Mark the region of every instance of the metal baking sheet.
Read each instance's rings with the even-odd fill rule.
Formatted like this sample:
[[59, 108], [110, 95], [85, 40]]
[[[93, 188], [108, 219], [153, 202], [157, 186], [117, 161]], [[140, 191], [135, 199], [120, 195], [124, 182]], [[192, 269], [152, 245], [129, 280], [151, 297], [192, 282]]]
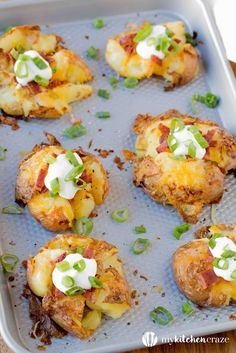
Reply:
[[[184, 335], [204, 335], [236, 328], [236, 322], [229, 319], [230, 314], [236, 314], [234, 306], [218, 309], [196, 309], [192, 316], [185, 318], [181, 312], [181, 306], [184, 298], [177, 289], [172, 276], [171, 265], [171, 255], [180, 246], [193, 238], [193, 231], [200, 226], [210, 224], [210, 207], [205, 207], [197, 224], [179, 241], [175, 240], [172, 235], [172, 228], [183, 222], [173, 208], [156, 204], [139, 189], [134, 187], [132, 181], [132, 166], [126, 163], [125, 170], [120, 171], [113, 162], [113, 158], [120, 153], [121, 149], [134, 149], [135, 138], [131, 131], [132, 122], [138, 113], [150, 113], [155, 115], [172, 108], [178, 109], [182, 112], [191, 113], [190, 101], [193, 93], [204, 93], [210, 89], [221, 97], [220, 109], [212, 110], [199, 105], [199, 116], [215, 120], [236, 134], [236, 96], [235, 83], [224, 53], [223, 47], [209, 8], [199, 0], [148, 0], [144, 1], [140, 0], [97, 0], [83, 1], [68, 0], [66, 1], [34, 1], [34, 5], [21, 1], [14, 1], [0, 4], [0, 22], [2, 27], [30, 23], [39, 23], [46, 32], [54, 31], [63, 37], [67, 46], [84, 56], [87, 48], [92, 45], [99, 48], [101, 55], [98, 61], [88, 61], [95, 77], [92, 84], [96, 92], [91, 98], [73, 105], [74, 117], [81, 118], [88, 131], [87, 136], [74, 140], [69, 140], [63, 137], [63, 130], [70, 125], [69, 117], [65, 116], [59, 120], [33, 120], [29, 122], [20, 122], [21, 128], [15, 132], [4, 126], [0, 126], [0, 144], [7, 148], [7, 157], [5, 161], [0, 162], [0, 182], [1, 188], [0, 207], [14, 203], [14, 187], [18, 164], [22, 158], [20, 151], [30, 151], [33, 145], [40, 142], [44, 139], [43, 131], [48, 131], [56, 135], [67, 149], [80, 145], [87, 151], [88, 142], [92, 139], [91, 153], [97, 148], [113, 149], [114, 153], [102, 161], [110, 175], [110, 192], [105, 204], [98, 208], [98, 217], [94, 219], [95, 227], [92, 235], [110, 242], [118, 246], [128, 280], [133, 289], [137, 289], [139, 295], [135, 306], [119, 320], [104, 319], [102, 325], [89, 340], [82, 341], [69, 335], [61, 340], [54, 339], [52, 345], [46, 348], [48, 353], [58, 352], [63, 353], [107, 353], [125, 351], [143, 346], [142, 335], [145, 331], [154, 331], [158, 336], [158, 343], [162, 343], [160, 338]], [[104, 60], [104, 51], [107, 38], [112, 35], [121, 32], [129, 22], [139, 23], [146, 19], [156, 23], [183, 19], [189, 30], [196, 30], [204, 43], [199, 49], [203, 60], [203, 67], [197, 80], [186, 86], [171, 92], [163, 92], [163, 82], [155, 78], [142, 81], [136, 89], [129, 90], [121, 86], [115, 91], [109, 87], [108, 78], [113, 73]], [[37, 346], [39, 342], [30, 338], [29, 333], [31, 326], [28, 310], [28, 303], [20, 297], [25, 279], [24, 269], [19, 265], [15, 282], [9, 282], [0, 270], [0, 330], [3, 337], [12, 350], [17, 353], [38, 352]], [[39, 247], [49, 240], [54, 234], [42, 228], [25, 209], [22, 216], [0, 215], [1, 229], [1, 252], [16, 253], [23, 260], [36, 253]], [[226, 178], [226, 193], [217, 208], [217, 217], [220, 222], [235, 222], [235, 209], [234, 204], [236, 192], [235, 178], [231, 175]], [[153, 244], [148, 252], [138, 256], [133, 255], [129, 248], [137, 236], [133, 232], [134, 225], [144, 224], [148, 231], [146, 235]], [[175, 317], [174, 323], [167, 327], [159, 327], [150, 321], [149, 312], [158, 305], [168, 308]], [[130, 213], [129, 221], [124, 224], [117, 224], [112, 221], [110, 214], [116, 207], [129, 207]], [[100, 30], [93, 29], [92, 20], [95, 16], [105, 18], [106, 27]], [[106, 101], [96, 95], [97, 88], [110, 89], [111, 99]], [[106, 120], [95, 119], [95, 113], [102, 110], [111, 112], [111, 118]], [[154, 286], [162, 286], [161, 293], [154, 290]], [[134, 275], [134, 270], [138, 270], [138, 275]], [[147, 280], [139, 277], [146, 276]]]

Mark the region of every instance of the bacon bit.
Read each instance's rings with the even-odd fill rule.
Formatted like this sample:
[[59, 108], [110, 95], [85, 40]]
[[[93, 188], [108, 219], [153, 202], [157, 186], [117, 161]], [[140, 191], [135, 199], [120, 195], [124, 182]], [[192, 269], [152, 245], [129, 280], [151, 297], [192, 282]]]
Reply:
[[93, 175], [89, 174], [88, 173], [85, 169], [81, 176], [81, 178], [84, 182], [89, 183], [93, 182], [92, 181], [92, 176]]
[[152, 61], [159, 65], [160, 66], [162, 66], [162, 62], [163, 62], [160, 58], [154, 55], [151, 55], [151, 61]]
[[38, 177], [35, 184], [34, 189], [36, 191], [42, 192], [45, 189], [44, 180], [46, 176], [48, 169], [48, 165], [44, 166], [44, 167], [40, 169], [40, 171], [38, 175]]
[[181, 41], [180, 39], [176, 38], [172, 39], [177, 43], [179, 44]]
[[92, 248], [90, 247], [89, 247], [85, 249], [83, 253], [83, 257], [90, 259], [93, 258], [94, 252]]
[[133, 54], [135, 52], [136, 44], [133, 40], [136, 35], [136, 33], [131, 33], [133, 34], [130, 34], [120, 38], [119, 41], [120, 44], [128, 54]]
[[164, 140], [156, 149], [157, 152], [159, 153], [164, 152], [168, 149], [168, 145], [167, 140]]
[[198, 275], [202, 283], [203, 289], [205, 289], [212, 285], [218, 278], [215, 273], [213, 269], [208, 269], [210, 270], [205, 270], [201, 272], [198, 273]]
[[120, 157], [116, 156], [113, 160], [119, 170], [123, 170], [124, 168], [124, 163], [126, 162], [122, 162]]
[[58, 263], [64, 260], [67, 255], [67, 252], [62, 253], [56, 260], [55, 263]]
[[136, 158], [136, 154], [134, 152], [124, 149], [121, 151], [126, 161], [134, 161]]
[[29, 82], [27, 86], [29, 90], [32, 95], [35, 95], [41, 92], [41, 90], [40, 86], [37, 82], [31, 81], [33, 82]]
[[231, 314], [229, 317], [230, 320], [236, 320], [236, 315]]
[[209, 147], [216, 147], [217, 145], [217, 141], [215, 141], [214, 142], [213, 137], [215, 134], [216, 130], [212, 130], [214, 129], [210, 130], [209, 130], [205, 136], [204, 136], [207, 141], [209, 145]]
[[165, 125], [161, 123], [160, 123], [158, 127], [160, 131], [161, 131], [163, 135], [168, 136], [170, 132], [169, 126], [168, 128], [166, 125]]
[[0, 115], [0, 124], [11, 126], [12, 131], [13, 130], [16, 130], [20, 128], [20, 126], [18, 124], [17, 120], [11, 117], [7, 117], [2, 115]]
[[94, 293], [95, 289], [93, 288], [90, 290], [86, 290], [86, 292], [82, 295], [86, 298], [85, 299], [91, 302], [94, 302]]
[[60, 290], [55, 287], [54, 290], [54, 297], [60, 299], [58, 298], [62, 298], [64, 295], [64, 293], [60, 291]]

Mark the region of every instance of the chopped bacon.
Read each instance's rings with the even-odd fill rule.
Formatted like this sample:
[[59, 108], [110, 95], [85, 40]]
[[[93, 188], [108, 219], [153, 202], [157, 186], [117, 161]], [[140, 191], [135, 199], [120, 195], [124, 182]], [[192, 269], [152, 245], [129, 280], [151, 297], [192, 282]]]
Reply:
[[136, 33], [132, 33], [130, 34], [129, 34], [120, 38], [119, 41], [119, 42], [127, 53], [129, 54], [133, 54], [135, 51], [136, 44], [133, 40], [136, 35]]
[[82, 174], [81, 177], [82, 180], [87, 183], [91, 183], [92, 181], [92, 175], [87, 173], [86, 169]]
[[87, 300], [91, 302], [94, 302], [94, 293], [95, 289], [93, 287], [91, 290], [87, 290], [83, 295], [85, 298]]
[[163, 152], [167, 150], [168, 146], [167, 140], [164, 140], [156, 149], [157, 152], [159, 153]]
[[160, 66], [162, 66], [162, 60], [158, 57], [156, 55], [152, 55], [151, 57], [151, 61], [152, 61], [159, 65]]
[[163, 134], [167, 136], [169, 135], [170, 131], [169, 127], [168, 127], [165, 125], [161, 123], [160, 123], [158, 127], [159, 129], [162, 133]]
[[85, 249], [83, 253], [83, 257], [90, 259], [93, 258], [94, 253], [92, 248], [89, 247]]
[[174, 38], [174, 40], [176, 43], [180, 43], [182, 41], [180, 39], [176, 38]]
[[198, 275], [202, 283], [203, 288], [205, 289], [212, 285], [218, 278], [215, 273], [213, 269], [208, 269], [210, 270], [205, 270], [201, 272], [198, 273]]
[[40, 169], [37, 180], [36, 181], [34, 188], [35, 191], [39, 191], [40, 192], [44, 191], [45, 188], [44, 181], [45, 178], [48, 170], [48, 165], [44, 166], [44, 167]]
[[159, 129], [162, 133], [162, 134], [159, 139], [159, 145], [156, 149], [157, 152], [160, 153], [166, 151], [168, 147], [167, 138], [169, 134], [170, 130], [169, 127], [165, 126], [164, 124], [160, 123], [159, 125]]
[[217, 145], [217, 141], [214, 141], [213, 138], [215, 134], [216, 130], [211, 129], [213, 130], [209, 130], [205, 136], [204, 136], [207, 141], [209, 145], [209, 147], [216, 147]]
[[62, 253], [56, 260], [55, 263], [58, 263], [64, 260], [67, 255], [67, 252]]
[[31, 81], [33, 82], [29, 82], [27, 86], [28, 87], [31, 94], [34, 95], [35, 95], [41, 92], [41, 90], [40, 86], [37, 82]]

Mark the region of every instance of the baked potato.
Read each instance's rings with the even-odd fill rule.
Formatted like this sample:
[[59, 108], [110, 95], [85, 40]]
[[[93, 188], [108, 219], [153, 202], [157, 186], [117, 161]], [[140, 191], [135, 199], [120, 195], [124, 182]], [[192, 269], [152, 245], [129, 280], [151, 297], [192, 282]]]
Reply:
[[145, 58], [139, 55], [137, 51], [137, 46], [136, 35], [147, 28], [147, 22], [140, 25], [134, 25], [132, 29], [109, 38], [107, 43], [105, 55], [108, 65], [120, 75], [126, 77], [134, 77], [138, 79], [148, 78], [154, 75], [164, 78], [168, 83], [168, 89], [178, 86], [185, 85], [191, 81], [196, 77], [199, 70], [199, 56], [197, 50], [191, 44], [186, 42], [186, 33], [185, 24], [181, 21], [177, 22], [167, 22], [162, 24], [171, 35], [170, 45], [164, 58], [161, 59], [155, 55], [151, 55], [151, 57]]
[[[46, 313], [60, 326], [67, 331], [77, 336], [81, 339], [85, 339], [93, 333], [101, 323], [101, 317], [104, 315], [117, 319], [131, 307], [131, 292], [123, 272], [121, 260], [118, 257], [118, 250], [115, 246], [104, 241], [91, 238], [87, 236], [76, 234], [62, 234], [52, 239], [41, 248], [36, 256], [29, 258], [27, 266], [27, 278], [28, 284], [33, 293], [42, 298], [42, 306]], [[54, 286], [52, 278], [52, 274], [56, 264], [64, 259], [67, 254], [76, 253], [78, 246], [82, 251], [83, 258], [92, 258], [96, 260], [97, 266], [97, 272], [96, 276], [102, 281], [102, 287], [87, 290], [82, 294], [74, 296], [70, 296], [63, 293]]]
[[[62, 38], [53, 33], [49, 34], [42, 33], [39, 26], [35, 25], [26, 25], [15, 27], [0, 37], [0, 107], [5, 113], [16, 117], [29, 118], [33, 117], [40, 118], [58, 118], [71, 110], [69, 103], [86, 98], [92, 94], [92, 87], [84, 83], [92, 79], [92, 74], [87, 64], [83, 61], [81, 57], [74, 52], [62, 46]], [[22, 53], [31, 50], [37, 51], [51, 67], [53, 73], [48, 85], [44, 86], [34, 81], [29, 82], [26, 86], [18, 85], [16, 78], [16, 74], [14, 70], [14, 65], [16, 61], [16, 52]]]
[[[193, 302], [204, 307], [212, 306], [216, 307], [228, 305], [236, 300], [236, 280], [229, 281], [216, 275], [213, 268], [214, 258], [209, 249], [209, 239], [216, 234], [221, 235], [230, 239], [236, 244], [236, 225], [234, 224], [230, 226], [220, 225], [214, 225], [200, 228], [196, 233], [197, 239], [190, 242], [182, 246], [174, 253], [172, 261], [174, 277], [177, 285], [182, 293]], [[235, 263], [234, 267], [236, 270], [236, 260]]]
[[[136, 146], [136, 157], [134, 160], [134, 184], [138, 187], [142, 187], [145, 192], [157, 202], [174, 206], [186, 222], [193, 223], [197, 222], [200, 211], [205, 204], [210, 204], [219, 202], [224, 192], [224, 178], [228, 171], [236, 167], [236, 138], [218, 126], [215, 122], [208, 120], [204, 120], [181, 114], [175, 110], [170, 110], [156, 117], [148, 115], [138, 115], [133, 126], [133, 131], [137, 135]], [[171, 151], [167, 141], [170, 135], [170, 130], [173, 119], [178, 119], [185, 126], [193, 126], [197, 128], [207, 143], [203, 158], [200, 159], [195, 157], [186, 156], [180, 159]]]
[[59, 195], [52, 196], [45, 184], [45, 179], [48, 174], [49, 164], [46, 156], [51, 155], [56, 158], [67, 151], [48, 133], [49, 144], [43, 143], [34, 147], [32, 151], [22, 161], [19, 166], [19, 170], [16, 181], [16, 201], [22, 205], [28, 205], [29, 210], [34, 217], [46, 228], [52, 231], [61, 231], [72, 227], [74, 221], [82, 217], [89, 217], [94, 210], [95, 206], [103, 203], [108, 192], [108, 181], [106, 172], [98, 158], [89, 153], [85, 152], [81, 149], [72, 151], [79, 155], [83, 163], [84, 170], [80, 178], [83, 182], [72, 198], [67, 199]]

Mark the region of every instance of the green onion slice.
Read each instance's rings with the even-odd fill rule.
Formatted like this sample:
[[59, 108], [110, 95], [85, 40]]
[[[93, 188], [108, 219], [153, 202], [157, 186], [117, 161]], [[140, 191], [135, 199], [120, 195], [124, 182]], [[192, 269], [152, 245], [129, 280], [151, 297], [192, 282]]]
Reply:
[[45, 69], [49, 66], [44, 62], [44, 60], [37, 56], [33, 58], [32, 59], [32, 60], [37, 67], [41, 70]]
[[100, 50], [92, 46], [86, 51], [87, 58], [88, 57], [92, 59], [96, 59], [98, 55], [99, 51]]
[[67, 150], [66, 153], [66, 157], [69, 162], [75, 167], [76, 167], [80, 164], [79, 163], [73, 152], [71, 150]]
[[222, 235], [224, 234], [216, 233], [214, 234], [213, 234], [209, 240], [209, 244], [208, 242], [210, 248], [214, 249], [216, 245], [216, 239], [224, 236]]
[[153, 308], [155, 309], [150, 312], [150, 316], [154, 323], [157, 323], [163, 326], [165, 326], [168, 324], [172, 321], [173, 321], [173, 317], [171, 313], [165, 308], [161, 306], [157, 306], [159, 307]]
[[61, 262], [57, 264], [56, 263], [56, 267], [59, 271], [64, 272], [70, 269], [70, 265], [68, 261], [63, 261]]
[[7, 254], [2, 254], [0, 257], [0, 261], [4, 270], [9, 273], [13, 272], [16, 266], [19, 261], [19, 259], [16, 255], [12, 254], [5, 253]]
[[207, 141], [203, 136], [196, 125], [193, 125], [188, 128], [188, 129], [194, 136], [194, 137], [199, 144], [202, 148], [207, 148], [209, 145]]
[[2, 213], [5, 214], [21, 214], [23, 213], [21, 208], [20, 208], [16, 206], [7, 206], [2, 208]]
[[89, 276], [89, 280], [92, 287], [93, 288], [102, 288], [103, 284], [101, 280], [99, 278], [91, 276]]
[[172, 155], [168, 157], [171, 158], [173, 160], [184, 160], [185, 158], [185, 156], [183, 155], [178, 155], [174, 156], [176, 155]]
[[166, 35], [170, 38], [172, 38], [174, 35], [174, 33], [168, 28], [166, 28]]
[[113, 89], [116, 89], [119, 81], [114, 75], [111, 75], [109, 78], [109, 83]]
[[75, 124], [70, 127], [65, 129], [64, 131], [64, 135], [69, 138], [72, 139], [79, 137], [80, 137], [86, 134], [87, 132], [86, 128], [83, 125], [79, 124]]
[[19, 55], [18, 51], [14, 48], [10, 51], [11, 56], [16, 60], [18, 59]]
[[84, 251], [84, 248], [80, 246], [77, 246], [76, 248], [76, 252], [82, 255]]
[[16, 72], [16, 76], [20, 78], [24, 78], [28, 76], [28, 68], [27, 64], [22, 61], [19, 61], [17, 67]]
[[137, 86], [139, 82], [139, 81], [137, 78], [133, 77], [127, 77], [124, 81], [123, 83], [124, 87], [129, 88], [127, 89], [131, 89]]
[[57, 71], [57, 67], [52, 67], [54, 68], [50, 68], [52, 69], [52, 73], [56, 73]]
[[169, 148], [171, 152], [173, 152], [177, 149], [178, 145], [177, 141], [174, 136], [173, 134], [170, 134], [167, 139], [167, 143]]
[[176, 226], [173, 230], [172, 232], [175, 238], [178, 240], [180, 239], [183, 233], [187, 232], [190, 228], [190, 224], [186, 223], [179, 226]]
[[184, 129], [185, 125], [184, 121], [178, 118], [173, 118], [170, 125], [170, 132], [173, 133], [178, 131], [182, 131], [180, 130]]
[[84, 171], [85, 167], [83, 164], [80, 164], [75, 167], [66, 175], [64, 180], [67, 181], [74, 181], [78, 175], [79, 175]]
[[68, 289], [65, 293], [66, 295], [70, 296], [74, 297], [72, 296], [77, 296], [82, 294], [86, 291], [84, 289], [78, 286], [73, 286], [72, 288]]
[[96, 113], [96, 117], [100, 119], [105, 119], [110, 118], [111, 114], [108, 112], [107, 112], [101, 111], [103, 112], [98, 112]]
[[48, 86], [49, 82], [49, 80], [42, 77], [38, 75], [37, 75], [34, 77], [34, 81], [40, 85], [43, 86]]
[[129, 213], [128, 208], [118, 208], [113, 211], [111, 217], [112, 215], [112, 219], [120, 223], [123, 223], [127, 221], [128, 219]]
[[174, 52], [178, 52], [179, 50], [179, 46], [173, 39], [172, 41], [171, 39], [170, 44], [173, 48], [174, 50]]
[[46, 155], [45, 159], [48, 164], [52, 164], [55, 163], [56, 159], [57, 158], [53, 157], [50, 153], [47, 155]]
[[93, 222], [90, 218], [84, 217], [82, 217], [75, 221], [75, 222], [73, 226], [73, 231], [79, 234], [82, 234], [87, 235], [91, 233], [93, 229]]
[[146, 231], [146, 228], [142, 225], [138, 226], [135, 226], [134, 230], [136, 234], [139, 234], [146, 233], [147, 229]]
[[103, 97], [105, 99], [109, 99], [110, 98], [110, 94], [108, 90], [103, 89], [99, 89], [98, 92], [98, 96]]
[[196, 156], [196, 148], [193, 142], [191, 141], [188, 146], [188, 154], [190, 157], [195, 158]]
[[152, 37], [151, 37], [147, 39], [147, 45], [150, 46], [157, 44], [156, 43], [156, 38]]
[[100, 29], [104, 27], [105, 25], [105, 23], [103, 19], [98, 19], [100, 18], [96, 19], [93, 21], [93, 25], [96, 29]]
[[84, 271], [85, 267], [86, 269], [86, 264], [84, 260], [82, 259], [78, 261], [73, 265], [73, 267], [76, 271], [80, 272]]
[[219, 269], [226, 270], [228, 269], [229, 265], [229, 263], [227, 259], [219, 258], [215, 258], [213, 262], [213, 266]]
[[133, 40], [137, 43], [144, 40], [145, 39], [152, 33], [153, 25], [152, 27], [151, 23], [147, 23], [145, 27], [138, 31], [138, 32], [134, 38]]
[[55, 179], [51, 180], [50, 184], [51, 188], [51, 192], [52, 196], [56, 196], [59, 192], [60, 190], [60, 186], [59, 179], [57, 178], [53, 178]]
[[232, 250], [228, 250], [226, 249], [221, 255], [222, 258], [231, 258], [236, 256], [236, 252]]
[[189, 302], [185, 301], [184, 303], [183, 301], [182, 307], [182, 311], [184, 315], [189, 316], [194, 310], [192, 306]]
[[70, 276], [66, 275], [68, 276], [63, 277], [61, 282], [62, 284], [63, 285], [67, 288], [69, 288], [73, 287], [75, 283], [74, 279]]
[[231, 278], [235, 280], [236, 280], [236, 270], [234, 270], [231, 275]]
[[148, 239], [142, 238], [137, 238], [134, 243], [133, 242], [132, 249], [133, 253], [137, 255], [141, 254], [145, 251], [146, 251], [150, 244], [150, 241]]
[[5, 147], [1, 146], [0, 147], [0, 160], [5, 160], [6, 156], [6, 153], [7, 149]]
[[18, 44], [16, 48], [19, 54], [23, 54], [25, 52], [25, 48], [20, 44]]

